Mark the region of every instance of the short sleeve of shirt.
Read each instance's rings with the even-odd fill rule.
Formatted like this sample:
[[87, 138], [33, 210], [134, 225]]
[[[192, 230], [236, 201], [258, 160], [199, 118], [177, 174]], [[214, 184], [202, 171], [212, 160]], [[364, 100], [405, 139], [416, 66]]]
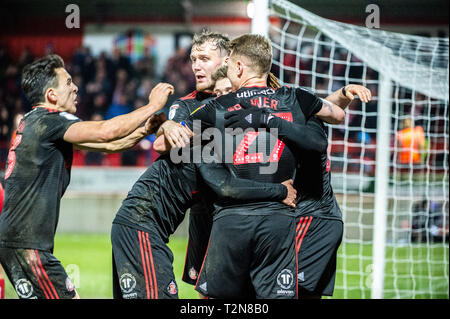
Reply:
[[72, 114], [65, 112], [57, 113], [53, 113], [43, 117], [40, 125], [46, 126], [46, 130], [42, 137], [43, 139], [51, 141], [56, 141], [62, 139], [65, 133], [70, 126], [74, 123], [82, 121], [78, 117]]
[[306, 119], [308, 119], [318, 112], [319, 112], [322, 107], [322, 101], [320, 98], [310, 91], [305, 89], [306, 88], [296, 88], [296, 94], [297, 100], [304, 114]]

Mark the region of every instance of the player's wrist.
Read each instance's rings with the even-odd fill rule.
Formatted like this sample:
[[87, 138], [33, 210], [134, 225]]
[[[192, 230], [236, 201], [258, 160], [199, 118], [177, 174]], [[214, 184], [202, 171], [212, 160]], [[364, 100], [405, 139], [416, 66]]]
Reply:
[[341, 90], [341, 93], [345, 99], [349, 100], [353, 100], [347, 95], [349, 92], [349, 85], [345, 85], [347, 86], [343, 86]]
[[281, 196], [280, 197], [281, 201], [285, 200], [288, 196], [288, 187], [286, 185], [282, 184], [280, 184], [281, 186], [281, 190], [280, 188], [281, 194], [280, 194]]
[[269, 123], [270, 121], [273, 117], [273, 115], [269, 110], [265, 109], [259, 109], [260, 113], [261, 111], [260, 122], [260, 126], [264, 128], [268, 128], [269, 127]]
[[341, 94], [346, 98], [347, 98], [346, 91], [346, 86], [343, 86], [341, 90]]

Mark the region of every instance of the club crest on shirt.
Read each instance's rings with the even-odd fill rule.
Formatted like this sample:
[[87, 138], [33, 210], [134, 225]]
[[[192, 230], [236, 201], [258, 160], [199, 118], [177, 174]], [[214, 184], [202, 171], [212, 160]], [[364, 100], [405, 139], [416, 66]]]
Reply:
[[177, 294], [177, 288], [176, 283], [172, 280], [169, 284], [167, 288], [168, 293], [173, 295]]
[[168, 119], [171, 120], [173, 119], [176, 113], [176, 111], [179, 107], [179, 105], [177, 104], [175, 104], [171, 106], [169, 112]]

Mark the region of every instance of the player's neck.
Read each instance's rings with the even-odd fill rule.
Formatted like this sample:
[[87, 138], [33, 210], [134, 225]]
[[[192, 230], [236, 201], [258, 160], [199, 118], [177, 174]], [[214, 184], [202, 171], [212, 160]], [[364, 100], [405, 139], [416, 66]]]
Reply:
[[252, 76], [254, 77], [250, 77], [242, 81], [240, 88], [241, 87], [254, 87], [256, 86], [263, 87], [267, 86], [267, 81], [266, 77], [262, 77]]
[[50, 109], [56, 111], [62, 112], [63, 110], [57, 105], [49, 103], [43, 102], [45, 103], [40, 103], [34, 106], [33, 108], [36, 107], [42, 107], [40, 108]]

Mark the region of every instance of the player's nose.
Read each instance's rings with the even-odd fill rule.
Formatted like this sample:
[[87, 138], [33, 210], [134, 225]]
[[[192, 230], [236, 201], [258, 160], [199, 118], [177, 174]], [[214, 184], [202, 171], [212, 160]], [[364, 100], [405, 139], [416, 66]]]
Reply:
[[196, 70], [197, 71], [201, 70], [201, 64], [198, 59], [197, 61], [196, 59], [196, 61], [192, 63], [192, 67], [195, 73]]

